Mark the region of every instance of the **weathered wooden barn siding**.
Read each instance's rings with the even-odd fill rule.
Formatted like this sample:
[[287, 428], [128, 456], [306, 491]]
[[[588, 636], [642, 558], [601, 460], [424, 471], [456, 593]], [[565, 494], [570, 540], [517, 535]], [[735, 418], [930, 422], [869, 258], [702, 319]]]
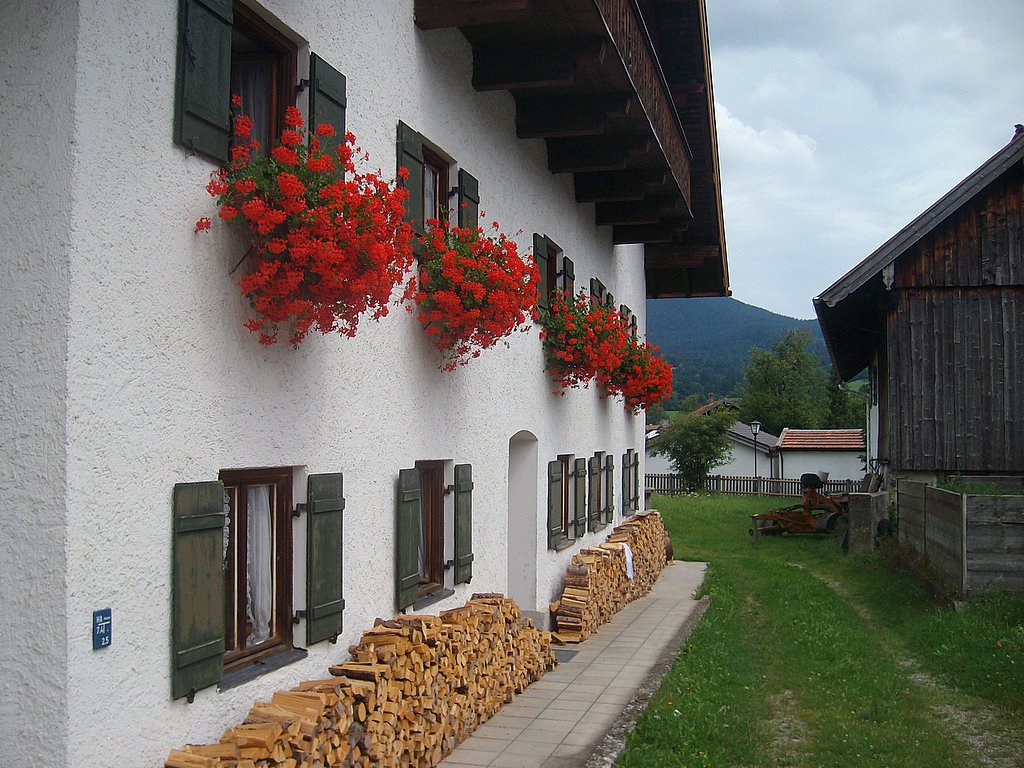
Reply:
[[967, 496], [967, 588], [969, 592], [985, 590], [1005, 590], [1024, 591], [1024, 496]]
[[904, 470], [965, 472], [1024, 471], [1024, 171], [1019, 169], [1008, 174], [979, 198], [924, 236], [916, 246], [897, 260], [893, 280], [893, 307], [888, 314], [886, 331], [890, 386], [888, 392], [887, 446], [892, 465]]

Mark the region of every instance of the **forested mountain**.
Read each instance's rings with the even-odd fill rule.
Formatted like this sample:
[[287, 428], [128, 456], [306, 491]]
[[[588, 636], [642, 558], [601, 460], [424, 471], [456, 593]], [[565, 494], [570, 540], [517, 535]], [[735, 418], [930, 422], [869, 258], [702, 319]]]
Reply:
[[744, 372], [752, 346], [767, 350], [790, 330], [802, 330], [810, 333], [811, 342], [809, 348], [829, 370], [830, 363], [817, 321], [791, 318], [740, 302], [730, 297], [718, 298], [656, 299], [647, 301], [647, 339], [657, 345], [665, 357], [675, 366], [675, 394], [680, 398], [695, 394], [703, 398], [710, 392], [719, 396], [739, 394]]

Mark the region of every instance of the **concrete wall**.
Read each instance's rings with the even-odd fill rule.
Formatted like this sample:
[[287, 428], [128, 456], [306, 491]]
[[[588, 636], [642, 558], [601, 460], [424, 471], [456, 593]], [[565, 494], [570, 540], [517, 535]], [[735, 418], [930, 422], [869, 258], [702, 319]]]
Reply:
[[[42, 180], [37, 190], [5, 174], [5, 199], [15, 201], [3, 218], [4, 268], [15, 301], [2, 303], [6, 356], [23, 349], [4, 384], [4, 424], [18, 439], [5, 449], [5, 526], [24, 533], [2, 544], [4, 572], [23, 594], [4, 598], [3, 664], [5, 692], [4, 731], [27, 729], [12, 742], [20, 756], [39, 750], [38, 723], [47, 723], [74, 765], [157, 766], [171, 746], [217, 738], [225, 726], [240, 721], [253, 701], [299, 680], [319, 677], [376, 617], [394, 613], [394, 484], [399, 470], [422, 458], [472, 462], [474, 474], [474, 578], [434, 611], [463, 603], [472, 591], [505, 591], [509, 578], [509, 440], [519, 432], [534, 434], [539, 470], [559, 454], [613, 453], [618, 498], [622, 452], [643, 445], [643, 420], [590, 389], [553, 397], [536, 329], [446, 375], [413, 314], [397, 310], [378, 324], [367, 322], [356, 338], [309, 338], [300, 349], [261, 346], [242, 326], [248, 311], [229, 273], [246, 246], [223, 228], [197, 237], [191, 224], [215, 208], [203, 189], [215, 165], [172, 144], [177, 3], [82, 0], [79, 14], [4, 5], [5, 79], [3, 150]], [[344, 471], [346, 488], [345, 631], [337, 643], [312, 646], [307, 659], [225, 692], [205, 688], [191, 704], [169, 699], [171, 493], [174, 483], [215, 479], [222, 468], [293, 466], [296, 498], [303, 498], [306, 473]], [[644, 321], [643, 257], [639, 247], [612, 247], [610, 229], [594, 228], [593, 207], [575, 204], [570, 177], [549, 174], [543, 141], [516, 140], [511, 96], [473, 91], [471, 50], [458, 31], [419, 32], [407, 0], [332, 4], [281, 0], [264, 6], [288, 30], [348, 77], [348, 127], [387, 175], [395, 166], [395, 124], [403, 119], [480, 179], [481, 207], [528, 248], [535, 230], [550, 235], [575, 262], [579, 286], [597, 276]], [[558, 590], [569, 556], [605, 535], [593, 533], [560, 554], [548, 550], [541, 519], [534, 539], [536, 605], [522, 607], [542, 610]], [[110, 607], [113, 613], [113, 644], [101, 652], [90, 649], [91, 612]], [[294, 608], [304, 607], [302, 531], [296, 527]], [[538, 478], [536, 508], [543, 516], [547, 486]], [[52, 756], [25, 763], [64, 765]], [[12, 449], [25, 457], [10, 465]]]
[[876, 493], [850, 493], [849, 510], [849, 550], [864, 551], [869, 551], [874, 548], [878, 522], [889, 517], [889, 494], [884, 492]]
[[794, 479], [798, 479], [802, 474], [822, 470], [829, 472], [829, 480], [859, 480], [865, 475], [863, 452], [815, 451], [804, 450], [798, 451], [789, 450], [779, 452], [780, 477]]
[[0, 254], [0, 278], [5, 292], [0, 304], [0, 417], [3, 453], [0, 469], [0, 575], [0, 739], [7, 755], [22, 765], [63, 765], [67, 758], [67, 681], [68, 675], [66, 526], [68, 521], [66, 436], [68, 395], [66, 381], [70, 261], [73, 238], [86, 224], [72, 214], [72, 187], [75, 174], [77, 2], [21, 2], [4, 2], [0, 19], [0, 167]]

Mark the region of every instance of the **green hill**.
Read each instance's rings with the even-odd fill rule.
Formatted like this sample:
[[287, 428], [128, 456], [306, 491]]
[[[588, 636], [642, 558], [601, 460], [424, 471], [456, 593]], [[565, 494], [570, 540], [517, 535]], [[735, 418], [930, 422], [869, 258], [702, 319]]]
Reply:
[[743, 381], [743, 371], [753, 347], [767, 349], [790, 330], [804, 330], [811, 334], [811, 350], [817, 354], [828, 369], [830, 364], [818, 323], [814, 320], [801, 320], [784, 316], [727, 297], [721, 298], [671, 299], [647, 300], [647, 339], [657, 345], [665, 357], [675, 366], [676, 392], [681, 398], [695, 393], [702, 398], [709, 393], [720, 395], [738, 394]]

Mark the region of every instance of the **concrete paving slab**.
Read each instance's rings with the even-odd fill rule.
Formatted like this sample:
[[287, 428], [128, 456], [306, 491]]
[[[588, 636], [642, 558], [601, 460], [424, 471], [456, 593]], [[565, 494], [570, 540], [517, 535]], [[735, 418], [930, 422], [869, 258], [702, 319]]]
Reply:
[[631, 602], [583, 643], [559, 648], [566, 660], [502, 709], [494, 726], [485, 723], [439, 765], [445, 768], [600, 768], [612, 765], [625, 744], [625, 732], [633, 726], [678, 654], [681, 643], [706, 610], [708, 600], [693, 597], [703, 580], [707, 564], [678, 561], [665, 568], [649, 595]]

